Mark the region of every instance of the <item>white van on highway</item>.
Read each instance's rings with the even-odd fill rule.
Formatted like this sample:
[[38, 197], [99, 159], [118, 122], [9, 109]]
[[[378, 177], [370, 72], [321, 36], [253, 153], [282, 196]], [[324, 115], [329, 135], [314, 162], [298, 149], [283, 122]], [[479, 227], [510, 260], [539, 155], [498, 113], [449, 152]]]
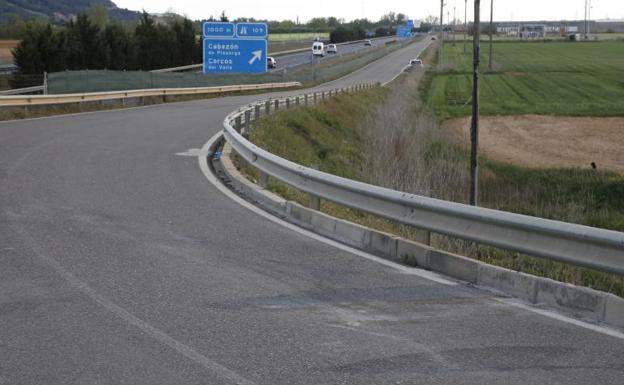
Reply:
[[314, 42], [312, 46], [312, 54], [313, 56], [317, 56], [324, 57], [325, 55], [324, 44], [321, 42]]

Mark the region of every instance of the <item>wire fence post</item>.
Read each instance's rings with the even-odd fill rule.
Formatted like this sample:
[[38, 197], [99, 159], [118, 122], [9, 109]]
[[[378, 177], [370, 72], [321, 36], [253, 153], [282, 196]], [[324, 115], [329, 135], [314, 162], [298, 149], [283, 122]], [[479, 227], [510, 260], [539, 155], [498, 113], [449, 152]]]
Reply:
[[444, 29], [443, 22], [444, 4], [444, 0], [441, 0], [440, 5], [440, 44], [438, 61], [438, 65], [439, 69], [441, 69], [443, 65], [443, 59], [444, 37]]

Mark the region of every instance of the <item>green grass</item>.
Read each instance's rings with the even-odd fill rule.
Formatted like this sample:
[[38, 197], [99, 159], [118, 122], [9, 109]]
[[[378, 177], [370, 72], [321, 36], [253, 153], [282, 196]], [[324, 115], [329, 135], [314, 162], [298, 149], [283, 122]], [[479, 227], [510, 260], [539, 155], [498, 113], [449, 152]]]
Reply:
[[273, 114], [261, 120], [255, 125], [250, 138], [253, 143], [274, 153], [298, 163], [308, 165], [315, 165], [322, 171], [349, 178], [357, 178], [362, 160], [358, 117], [366, 113], [367, 109], [382, 99], [386, 90], [378, 88], [360, 93], [357, 98], [347, 95], [341, 95], [333, 98], [331, 102], [326, 102], [314, 107], [299, 107]]
[[[536, 114], [570, 116], [624, 116], [624, 42], [612, 41], [594, 43], [544, 42], [525, 42], [495, 43], [493, 72], [487, 73], [488, 45], [483, 43], [481, 59], [482, 66], [481, 111], [483, 115], [505, 115]], [[469, 115], [471, 109], [472, 67], [471, 44], [468, 55], [463, 55], [463, 44], [445, 44], [445, 72], [435, 75], [431, 85], [429, 97], [436, 115], [442, 120]]]

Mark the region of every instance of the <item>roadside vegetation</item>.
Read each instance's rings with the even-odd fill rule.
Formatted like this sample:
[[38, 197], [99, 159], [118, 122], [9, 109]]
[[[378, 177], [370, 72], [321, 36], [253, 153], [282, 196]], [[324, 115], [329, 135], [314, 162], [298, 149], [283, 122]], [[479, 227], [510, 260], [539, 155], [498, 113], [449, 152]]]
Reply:
[[[423, 70], [414, 70], [397, 79], [390, 88], [380, 88], [349, 95], [341, 95], [317, 106], [292, 108], [264, 118], [254, 126], [250, 138], [257, 145], [283, 157], [337, 175], [399, 190], [463, 203], [467, 203], [469, 175], [467, 149], [449, 140], [422, 94], [431, 85], [433, 78], [427, 75], [423, 80]], [[567, 169], [532, 169], [482, 158], [480, 188], [481, 206], [529, 215], [624, 231], [624, 175], [606, 171]], [[594, 288], [624, 296], [624, 278], [518, 254], [437, 235], [432, 238], [433, 246], [508, 268]], [[410, 238], [415, 236], [413, 229], [376, 217], [322, 201], [321, 209], [326, 213], [384, 231]], [[288, 199], [307, 205], [307, 196], [277, 181], [271, 181], [269, 188]], [[253, 179], [259, 178], [255, 170], [239, 162], [241, 169]], [[430, 50], [425, 56], [425, 62], [432, 66], [434, 56]]]

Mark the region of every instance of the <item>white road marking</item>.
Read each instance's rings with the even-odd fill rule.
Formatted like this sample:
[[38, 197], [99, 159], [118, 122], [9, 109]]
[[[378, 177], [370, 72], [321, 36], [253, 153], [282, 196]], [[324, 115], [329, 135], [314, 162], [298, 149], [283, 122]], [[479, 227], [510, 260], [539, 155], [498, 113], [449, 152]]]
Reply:
[[181, 156], [196, 157], [201, 153], [201, 149], [193, 148], [191, 149], [189, 149], [184, 152], [176, 153], [177, 156]]
[[543, 316], [590, 330], [606, 335], [624, 340], [624, 333], [607, 327], [593, 324], [564, 315], [551, 310], [541, 309], [523, 302], [517, 299], [501, 298], [494, 298], [495, 300], [504, 304], [538, 314]]
[[129, 324], [136, 327], [146, 334], [163, 344], [169, 347], [208, 370], [223, 378], [224, 378], [237, 385], [255, 385], [255, 383], [247, 379], [230, 369], [208, 358], [189, 346], [177, 340], [155, 327], [140, 319], [129, 312], [98, 293], [86, 283], [81, 280], [62, 267], [62, 265], [51, 256], [46, 253], [44, 249], [40, 247], [36, 241], [25, 229], [18, 228], [13, 229], [25, 238], [36, 253], [38, 257], [47, 263], [58, 274], [72, 286], [101, 306], [117, 316]]
[[441, 275], [436, 273], [395, 263], [343, 244], [327, 238], [278, 218], [268, 213], [245, 200], [226, 187], [221, 182], [210, 170], [208, 163], [208, 156], [210, 149], [214, 144], [223, 134], [217, 133], [202, 147], [201, 152], [198, 158], [200, 169], [208, 180], [225, 195], [239, 204], [264, 218], [284, 227], [315, 240], [374, 262], [399, 271], [406, 274], [418, 276], [437, 283], [450, 286], [456, 286], [458, 283], [445, 278]]

